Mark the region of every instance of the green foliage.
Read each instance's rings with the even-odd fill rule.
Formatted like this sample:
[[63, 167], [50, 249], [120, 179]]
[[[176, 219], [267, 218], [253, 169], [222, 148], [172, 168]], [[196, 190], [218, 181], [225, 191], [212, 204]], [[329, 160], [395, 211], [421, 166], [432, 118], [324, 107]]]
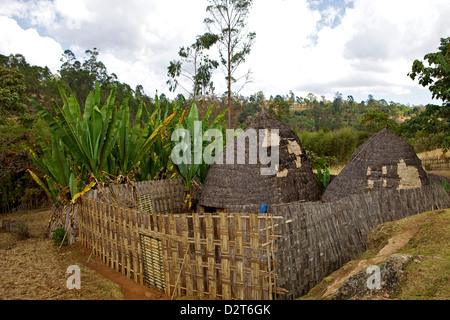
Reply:
[[[48, 108], [49, 106], [50, 99], [58, 96], [58, 90], [57, 86], [58, 78], [53, 75], [48, 67], [33, 66], [28, 63], [23, 55], [19, 54], [11, 55], [7, 56], [0, 55], [0, 65], [6, 69], [15, 70], [19, 71], [23, 77], [23, 83], [25, 87], [25, 90], [21, 97], [21, 103], [28, 104], [25, 98], [26, 96], [33, 97]], [[33, 108], [26, 108], [25, 112], [18, 115], [20, 122], [24, 122], [28, 123], [28, 128], [30, 128], [30, 122], [37, 120]]]
[[82, 61], [78, 60], [74, 53], [70, 50], [65, 50], [61, 60], [63, 63], [59, 72], [61, 76], [61, 80], [65, 84], [65, 88], [80, 99], [80, 101], [85, 101], [90, 93], [94, 88], [96, 83], [99, 83], [100, 87], [104, 89], [110, 88], [111, 86], [117, 78], [115, 74], [109, 75], [105, 65], [98, 58], [99, 53], [95, 47], [91, 50], [85, 50], [86, 57]]
[[[219, 63], [215, 60], [208, 58], [210, 57], [203, 52], [209, 49], [218, 41], [218, 36], [210, 33], [205, 33], [204, 35], [197, 37], [196, 42], [187, 48], [181, 47], [179, 52], [180, 60], [176, 61], [171, 61], [168, 70], [168, 75], [171, 79], [166, 82], [170, 85], [170, 91], [175, 91], [179, 86], [192, 95], [195, 100], [198, 95], [205, 95], [214, 91], [214, 85], [212, 81], [212, 72], [218, 67]], [[192, 90], [182, 87], [180, 82], [180, 78], [188, 79], [192, 86]]]
[[[197, 105], [193, 102], [189, 110], [185, 110], [186, 116], [181, 118], [176, 127], [176, 134], [172, 136], [173, 142], [172, 146], [174, 152], [179, 153], [183, 160], [179, 163], [175, 163], [175, 169], [183, 181], [186, 192], [186, 211], [190, 211], [192, 206], [191, 191], [194, 178], [197, 178], [203, 186], [210, 165], [203, 156], [208, 143], [205, 142], [203, 137], [209, 129], [218, 129], [222, 135], [224, 130], [223, 124], [225, 116], [228, 110], [225, 110], [218, 115], [209, 123], [214, 106], [211, 105], [204, 117], [200, 120]], [[225, 141], [222, 141], [222, 148]], [[187, 141], [189, 143], [183, 143]]]
[[395, 133], [399, 134], [400, 130], [399, 126], [390, 118], [388, 114], [374, 111], [370, 111], [365, 113], [361, 123], [367, 130], [368, 132], [372, 133], [376, 133], [380, 131], [387, 126]]
[[112, 150], [115, 146], [119, 132], [119, 127], [124, 112], [119, 112], [118, 108], [114, 106], [115, 98], [115, 90], [113, 89], [105, 105], [100, 109], [100, 89], [97, 84], [95, 93], [91, 91], [86, 100], [86, 104], [84, 114], [82, 115], [77, 99], [72, 94], [69, 98], [63, 89], [60, 90], [64, 104], [61, 109], [54, 101], [53, 105], [56, 117], [51, 116], [49, 112], [34, 101], [30, 100], [33, 105], [42, 117], [47, 123], [53, 135], [60, 139], [68, 149], [72, 155], [76, 164], [86, 168], [90, 174], [101, 181], [103, 172], [114, 172], [113, 166], [111, 166], [110, 157]]
[[[175, 165], [175, 167], [181, 178], [183, 179], [186, 191], [191, 190], [191, 186], [194, 178], [196, 176], [203, 185], [209, 168], [209, 164], [205, 162], [203, 155], [208, 143], [204, 141], [203, 137], [209, 129], [218, 129], [222, 134], [224, 130], [223, 123], [225, 116], [228, 110], [224, 110], [209, 123], [214, 106], [212, 104], [202, 120], [201, 118], [200, 120], [197, 105], [193, 102], [185, 117], [177, 124], [176, 129], [186, 130], [179, 135], [180, 140], [190, 140], [190, 145], [184, 145], [182, 150], [181, 150], [186, 161]], [[180, 145], [180, 141], [174, 141], [173, 146]], [[201, 123], [201, 126], [196, 126], [196, 123]], [[187, 133], [187, 137], [183, 136]]]
[[[221, 132], [224, 137], [225, 133], [224, 119], [226, 114], [229, 111], [226, 109], [221, 112], [214, 118], [210, 121], [211, 116], [215, 105], [211, 105], [204, 117], [202, 121], [202, 134], [203, 138], [202, 147], [202, 153], [204, 153], [206, 148], [212, 141], [212, 137], [207, 136], [209, 129], [215, 129]], [[196, 175], [202, 185], [203, 185], [206, 179], [207, 174], [209, 170], [210, 164], [206, 163], [204, 158], [201, 165], [200, 165]], [[220, 147], [223, 147], [226, 142], [224, 138]]]
[[[172, 121], [176, 114], [175, 112], [169, 116], [167, 114], [161, 123], [154, 121], [158, 112], [157, 110], [142, 129], [141, 121], [143, 106], [144, 105], [140, 104], [132, 129], [130, 122], [130, 114], [128, 104], [124, 103], [122, 106], [122, 110], [123, 114], [119, 129], [118, 148], [117, 161], [121, 174], [126, 175], [130, 175], [131, 171], [135, 169], [139, 164], [142, 158], [148, 154], [154, 143], [160, 136], [161, 131]], [[156, 127], [152, 125], [156, 123]]]
[[442, 106], [432, 105], [427, 105], [425, 110], [410, 119], [406, 120], [401, 126], [402, 135], [414, 146], [417, 152], [420, 152], [442, 147], [446, 151], [450, 149], [450, 103], [447, 103]]
[[62, 142], [57, 136], [53, 135], [50, 137], [51, 142], [48, 146], [41, 138], [41, 147], [43, 154], [39, 156], [29, 148], [30, 156], [32, 160], [44, 174], [44, 181], [37, 176], [33, 171], [29, 170], [28, 171], [38, 185], [42, 187], [50, 196], [54, 203], [64, 204], [68, 204], [72, 199], [84, 186], [86, 179], [86, 171], [82, 168], [76, 165]]
[[180, 100], [175, 101], [172, 105], [165, 103], [166, 111], [163, 113], [160, 100], [156, 94], [155, 99], [155, 108], [153, 112], [143, 103], [143, 113], [142, 117], [150, 131], [148, 132], [154, 132], [160, 125], [166, 121], [171, 111], [175, 115], [172, 121], [168, 123], [167, 127], [157, 135], [153, 144], [152, 144], [147, 156], [142, 157], [139, 164], [139, 168], [135, 178], [142, 181], [149, 180], [170, 178], [174, 170], [170, 159], [172, 146], [169, 138], [180, 118], [182, 114], [181, 105], [184, 101]]
[[240, 79], [244, 78], [247, 82], [250, 77], [250, 70], [243, 76], [238, 78], [236, 74], [237, 69], [245, 62], [246, 57], [250, 54], [253, 43], [256, 37], [256, 33], [252, 32], [246, 33], [245, 30], [253, 0], [208, 0], [209, 4], [206, 9], [209, 15], [204, 21], [208, 28], [211, 34], [217, 34], [218, 38], [217, 45], [219, 52], [221, 64], [225, 67], [225, 78], [227, 85], [228, 128], [231, 128], [232, 98], [232, 86]]
[[[60, 246], [61, 244], [65, 246], [68, 245], [68, 241], [67, 237], [64, 238], [65, 234], [66, 234], [66, 230], [63, 228], [58, 228], [53, 231], [52, 232], [52, 237], [51, 239], [55, 244], [56, 245]], [[64, 243], [63, 240], [63, 238], [64, 239]]]
[[19, 236], [24, 239], [30, 238], [30, 235], [27, 224], [25, 222], [21, 221], [20, 220], [17, 224], [18, 232]]
[[33, 209], [42, 205], [48, 201], [46, 194], [34, 181], [31, 176], [27, 173], [27, 169], [39, 170], [31, 160], [24, 146], [29, 145], [37, 144], [38, 140], [34, 134], [32, 129], [10, 120], [6, 125], [0, 125], [0, 213], [9, 212], [20, 209]]
[[[309, 98], [295, 97], [296, 103], [291, 105], [294, 109], [286, 120], [286, 124], [293, 129], [305, 130], [315, 132], [328, 128], [329, 130], [334, 131], [347, 127], [360, 131], [368, 130], [361, 122], [367, 113], [386, 114], [387, 119], [382, 121], [386, 124], [379, 129], [382, 129], [388, 123], [395, 131], [396, 123], [396, 119], [400, 117], [408, 117], [419, 111], [421, 107], [409, 107], [392, 101], [388, 103], [383, 99], [377, 100], [370, 94], [368, 100], [357, 103], [351, 96], [346, 100], [342, 99], [342, 94], [337, 92], [334, 101], [327, 101], [323, 96], [321, 102], [312, 94], [308, 94]], [[376, 132], [378, 125], [370, 130]]]
[[115, 90], [112, 90], [106, 104], [100, 108], [100, 88], [97, 83], [95, 92], [90, 92], [86, 100], [84, 114], [82, 114], [76, 98], [72, 94], [69, 98], [61, 88], [61, 95], [65, 105], [61, 108], [54, 102], [55, 117], [51, 116], [47, 110], [43, 108], [33, 100], [30, 100], [48, 125], [52, 134], [50, 150], [41, 138], [42, 158], [30, 150], [32, 159], [45, 175], [45, 183], [33, 171], [29, 171], [33, 178], [52, 198], [55, 203], [65, 204], [69, 202], [89, 183], [89, 179], [104, 180], [106, 174], [116, 176], [120, 174], [128, 176], [133, 172], [140, 163], [141, 159], [148, 154], [152, 146], [162, 131], [173, 118], [175, 114], [166, 117], [164, 121], [153, 129], [154, 117], [150, 117], [149, 121], [143, 129], [141, 123], [142, 104], [139, 108], [132, 129], [130, 122], [130, 112], [127, 98], [122, 103], [120, 109], [115, 106]]
[[0, 124], [4, 124], [7, 118], [14, 116], [20, 116], [24, 114], [26, 110], [26, 106], [23, 102], [23, 95], [26, 88], [23, 74], [19, 70], [15, 69], [6, 69], [0, 65]]
[[424, 60], [428, 62], [428, 67], [425, 66], [423, 61], [415, 60], [412, 67], [412, 71], [408, 74], [414, 81], [417, 77], [420, 84], [424, 87], [428, 87], [432, 94], [432, 98], [441, 99], [445, 102], [450, 102], [450, 37], [445, 38], [441, 38], [441, 42], [438, 53], [430, 53], [424, 56]]
[[427, 68], [423, 61], [415, 60], [412, 67], [412, 71], [408, 74], [414, 81], [417, 77], [420, 84], [430, 90], [433, 98], [440, 99], [444, 102], [442, 107], [434, 105], [427, 105], [425, 111], [414, 117], [406, 122], [403, 127], [404, 134], [414, 135], [416, 138], [419, 133], [424, 133], [431, 137], [436, 134], [443, 133], [442, 139], [439, 144], [446, 151], [450, 149], [450, 37], [445, 38], [441, 38], [441, 44], [438, 52], [425, 55], [424, 59], [429, 63]]
[[322, 192], [324, 192], [328, 186], [331, 180], [331, 177], [330, 172], [327, 166], [326, 165], [326, 160], [323, 158], [319, 158], [314, 161], [314, 166], [317, 170], [317, 176], [320, 188], [321, 188]]
[[450, 183], [447, 181], [445, 180], [441, 182], [441, 184], [445, 191], [450, 194]]
[[327, 167], [339, 163], [344, 163], [349, 160], [351, 156], [358, 146], [358, 133], [350, 128], [344, 128], [339, 130], [327, 132], [321, 131], [314, 133], [304, 131], [299, 134], [299, 137], [303, 146], [312, 157], [312, 162], [317, 158], [325, 158]]
[[281, 95], [277, 95], [274, 99], [270, 104], [268, 109], [268, 113], [273, 117], [278, 120], [283, 121], [289, 116], [290, 112], [290, 106], [289, 102], [284, 99]]

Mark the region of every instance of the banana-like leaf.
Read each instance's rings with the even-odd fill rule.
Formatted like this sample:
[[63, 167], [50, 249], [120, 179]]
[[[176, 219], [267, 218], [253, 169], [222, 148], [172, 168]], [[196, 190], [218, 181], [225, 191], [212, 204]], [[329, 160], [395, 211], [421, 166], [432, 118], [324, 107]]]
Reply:
[[45, 184], [41, 181], [39, 177], [29, 169], [27, 169], [27, 171], [31, 176], [36, 183], [42, 188], [43, 188], [46, 193], [50, 196], [51, 196], [56, 203], [57, 195], [50, 191]]
[[134, 160], [134, 164], [141, 160], [148, 152], [157, 137], [161, 132], [161, 131], [165, 129], [175, 116], [177, 114], [173, 113], [164, 120], [152, 133], [144, 142], [138, 153], [138, 154]]
[[69, 182], [69, 188], [71, 196], [72, 197], [76, 194], [78, 193], [78, 187], [76, 181], [76, 179], [73, 173], [70, 175]]
[[[91, 92], [87, 97], [85, 106], [84, 115], [81, 115], [79, 104], [74, 96], [67, 97], [66, 93], [60, 87], [60, 91], [64, 107], [60, 108], [54, 101], [53, 104], [57, 117], [52, 117], [47, 111], [34, 101], [32, 103], [49, 126], [53, 135], [57, 136], [62, 141], [73, 156], [75, 163], [86, 167], [96, 178], [101, 179], [102, 171], [108, 171], [116, 166], [110, 166], [111, 162], [108, 158], [111, 157], [111, 153], [116, 144], [119, 132], [118, 131], [124, 112], [118, 112], [114, 104], [116, 96], [116, 89], [112, 90], [105, 105], [100, 109], [100, 86], [96, 84], [95, 92]], [[123, 105], [127, 105], [129, 101], [124, 101]], [[64, 184], [67, 185], [68, 181]]]
[[[60, 138], [68, 148], [77, 160], [84, 163], [89, 165], [89, 160], [86, 155], [80, 147], [78, 141], [74, 141], [73, 134], [67, 132], [62, 125], [66, 124], [65, 122], [60, 124], [49, 114], [47, 110], [43, 108], [37, 103], [34, 100], [30, 99], [30, 101], [35, 108], [44, 120], [45, 120], [51, 131], [54, 134]], [[61, 113], [59, 114], [63, 117]]]
[[94, 182], [92, 182], [80, 192], [75, 194], [72, 198], [71, 203], [74, 204], [79, 197], [80, 197], [92, 189], [96, 184], [95, 180]]
[[226, 109], [220, 113], [213, 121], [211, 124], [210, 128], [219, 128], [223, 127], [223, 123], [225, 119], [225, 117], [228, 111], [228, 109]]

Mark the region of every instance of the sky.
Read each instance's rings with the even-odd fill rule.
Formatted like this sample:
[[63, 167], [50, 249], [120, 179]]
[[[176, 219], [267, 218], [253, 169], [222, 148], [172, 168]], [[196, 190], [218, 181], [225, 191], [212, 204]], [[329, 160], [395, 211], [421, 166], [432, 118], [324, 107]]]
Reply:
[[[351, 94], [357, 102], [367, 100], [369, 93], [376, 99], [415, 105], [441, 102], [432, 99], [431, 93], [407, 76], [415, 59], [422, 60], [427, 53], [437, 52], [441, 38], [450, 36], [450, 6], [447, 0], [254, 0], [248, 20], [248, 30], [256, 33], [256, 40], [246, 61], [237, 71], [244, 75], [250, 68], [253, 80], [239, 92], [247, 96], [262, 91], [267, 98], [271, 95], [287, 95], [291, 90], [296, 96], [305, 97], [309, 93], [332, 100], [337, 91], [346, 99]], [[146, 94], [151, 96], [158, 92], [170, 96], [167, 71], [170, 61], [177, 59], [179, 48], [194, 43], [197, 36], [208, 31], [203, 21], [207, 16], [207, 0], [0, 0], [0, 55], [22, 53], [30, 64], [49, 67], [53, 73], [59, 72], [63, 50], [70, 49], [79, 59], [83, 59], [85, 50], [96, 47], [100, 53], [99, 58], [106, 66], [109, 73], [115, 73], [120, 81], [134, 87], [142, 85]], [[226, 91], [225, 74], [220, 67], [214, 74], [215, 93], [219, 95]], [[213, 49], [209, 55], [217, 57]], [[238, 90], [241, 86], [237, 84], [233, 90]], [[185, 92], [180, 89], [176, 94]]]

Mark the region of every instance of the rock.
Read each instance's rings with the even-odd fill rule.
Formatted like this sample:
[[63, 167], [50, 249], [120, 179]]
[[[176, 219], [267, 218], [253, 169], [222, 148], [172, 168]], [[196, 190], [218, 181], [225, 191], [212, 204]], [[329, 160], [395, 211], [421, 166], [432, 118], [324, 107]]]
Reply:
[[19, 235], [24, 238], [28, 238], [30, 237], [28, 229], [27, 223], [23, 221], [11, 219], [3, 219], [2, 222], [2, 229], [3, 229], [8, 232], [20, 234]]
[[16, 225], [17, 221], [16, 220], [8, 219], [3, 219], [1, 228], [8, 232], [16, 232]]
[[[379, 269], [370, 267], [351, 276], [338, 290], [333, 297], [333, 300], [351, 300], [358, 299], [363, 300], [375, 296], [381, 298], [381, 299], [389, 297], [394, 291], [396, 287], [400, 284], [401, 278], [407, 265], [412, 261], [412, 255], [408, 254], [393, 254], [386, 259], [386, 261], [379, 265]], [[377, 281], [375, 279], [377, 271], [379, 271], [379, 288], [376, 288]]]

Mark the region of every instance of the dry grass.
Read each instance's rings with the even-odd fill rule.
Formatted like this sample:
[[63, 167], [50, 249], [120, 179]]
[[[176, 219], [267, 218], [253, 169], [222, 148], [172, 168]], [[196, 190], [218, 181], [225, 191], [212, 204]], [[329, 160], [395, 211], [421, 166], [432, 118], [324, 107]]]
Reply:
[[[0, 268], [1, 272], [0, 283], [0, 298], [7, 300], [40, 300], [53, 299], [60, 300], [83, 299], [91, 300], [112, 299], [123, 299], [124, 297], [118, 285], [104, 278], [83, 264], [83, 256], [78, 253], [75, 247], [65, 247], [59, 253], [59, 248], [43, 235], [47, 227], [50, 211], [36, 211], [18, 213], [10, 215], [2, 215], [0, 218], [18, 219], [27, 223], [31, 238], [23, 239], [15, 233], [0, 232]], [[78, 265], [81, 269], [81, 290], [69, 290], [65, 284], [69, 275], [65, 273], [70, 265]]]
[[[107, 300], [140, 299], [157, 300], [165, 298], [163, 293], [137, 284], [113, 270], [104, 266], [98, 258], [92, 257], [86, 266], [90, 253], [78, 245], [58, 247], [50, 240], [44, 236], [50, 216], [50, 210], [35, 210], [31, 211], [4, 215], [0, 215], [0, 220], [5, 218], [21, 220], [27, 223], [30, 235], [29, 239], [23, 239], [17, 234], [0, 231], [0, 300]], [[81, 270], [81, 290], [68, 290], [66, 283], [70, 275], [65, 272], [70, 265], [78, 265]]]

